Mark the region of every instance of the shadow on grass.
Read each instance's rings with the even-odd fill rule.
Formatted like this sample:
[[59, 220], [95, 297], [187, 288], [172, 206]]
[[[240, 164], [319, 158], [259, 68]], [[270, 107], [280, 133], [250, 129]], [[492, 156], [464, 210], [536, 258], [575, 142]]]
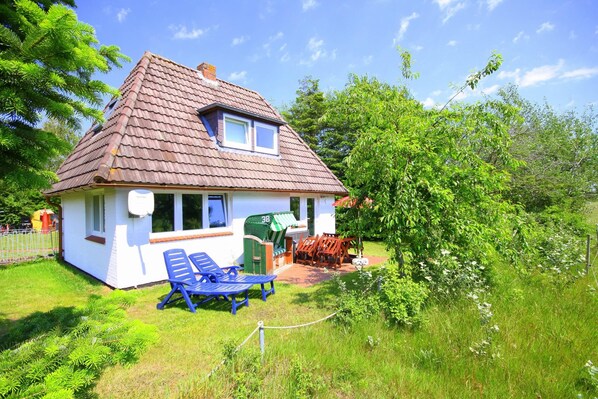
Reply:
[[[206, 297], [204, 296], [190, 295], [192, 302], [198, 304], [197, 309], [213, 310], [231, 312], [231, 301], [223, 299], [222, 296], [203, 303], [202, 302]], [[190, 311], [181, 294], [177, 292], [173, 295], [174, 300], [166, 305], [163, 310], [167, 310], [170, 308], [176, 308]], [[253, 288], [249, 290], [249, 306], [257, 301], [262, 302], [261, 290]], [[171, 289], [168, 286], [168, 291], [165, 289], [164, 293], [157, 298], [156, 304], [161, 303]], [[236, 297], [238, 302], [244, 299], [244, 295], [238, 294]], [[268, 295], [267, 300], [271, 300], [272, 295]], [[240, 306], [237, 311], [241, 310], [245, 306]]]
[[[341, 274], [337, 277], [330, 280], [323, 281], [315, 285], [314, 290], [310, 292], [298, 292], [293, 294], [293, 298], [291, 302], [298, 305], [313, 305], [319, 308], [325, 308], [330, 309], [337, 306], [337, 299], [341, 292], [337, 279], [344, 284], [348, 291], [365, 291], [371, 289], [371, 287], [362, 287], [360, 281], [358, 271]], [[380, 272], [380, 268], [376, 266], [366, 269], [373, 274], [373, 282]]]
[[35, 312], [23, 318], [16, 320], [9, 320], [2, 314], [0, 321], [0, 351], [12, 348], [20, 344], [43, 335], [50, 332], [62, 332], [70, 329], [76, 326], [80, 321], [81, 313], [74, 307], [58, 307], [46, 312]]

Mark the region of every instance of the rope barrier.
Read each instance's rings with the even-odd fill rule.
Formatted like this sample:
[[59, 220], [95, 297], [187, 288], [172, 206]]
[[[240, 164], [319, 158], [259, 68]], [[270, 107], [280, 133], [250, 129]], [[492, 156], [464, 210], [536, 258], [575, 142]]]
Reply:
[[[244, 345], [248, 342], [255, 333], [259, 331], [260, 327], [260, 325], [258, 321], [258, 326], [247, 336], [243, 342], [237, 346], [233, 352], [234, 353], [238, 352], [241, 348]], [[212, 375], [225, 363], [226, 359], [222, 359], [222, 361], [218, 364], [206, 375], [205, 379], [209, 378]]]
[[[300, 328], [310, 326], [324, 321], [336, 316], [338, 312], [335, 312], [317, 320], [301, 324], [288, 326], [266, 326], [263, 321], [258, 321], [257, 326], [235, 349], [233, 353], [238, 352], [244, 344], [245, 345], [258, 330], [259, 332], [260, 349], [263, 356], [265, 349], [265, 344], [264, 329], [270, 329], [274, 330], [291, 329]], [[224, 359], [219, 363], [202, 379], [202, 381], [210, 377], [225, 363], [226, 359]], [[379, 278], [363, 290], [364, 294], [374, 287], [375, 285], [379, 286], [381, 282]]]
[[267, 329], [291, 329], [304, 327], [319, 323], [335, 316], [338, 312], [335, 312], [318, 320], [297, 325], [287, 326], [269, 326], [263, 325], [262, 328]]

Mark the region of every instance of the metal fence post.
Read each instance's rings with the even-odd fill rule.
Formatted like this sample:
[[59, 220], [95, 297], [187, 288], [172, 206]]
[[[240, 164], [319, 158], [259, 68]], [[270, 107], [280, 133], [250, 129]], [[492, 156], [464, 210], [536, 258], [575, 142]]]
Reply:
[[590, 271], [590, 241], [592, 238], [588, 233], [588, 237], [586, 245], [586, 273], [587, 275]]
[[263, 321], [259, 321], [258, 323], [259, 331], [259, 336], [260, 350], [262, 358], [265, 352], [265, 340], [264, 327], [264, 323]]

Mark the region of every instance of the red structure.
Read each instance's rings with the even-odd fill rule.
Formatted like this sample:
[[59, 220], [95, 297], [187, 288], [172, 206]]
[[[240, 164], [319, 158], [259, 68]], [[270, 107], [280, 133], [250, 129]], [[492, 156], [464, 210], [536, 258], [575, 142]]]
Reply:
[[42, 224], [42, 230], [41, 228], [42, 233], [48, 233], [50, 230], [50, 223], [51, 225], [50, 219], [50, 215], [45, 209], [41, 214], [40, 216]]

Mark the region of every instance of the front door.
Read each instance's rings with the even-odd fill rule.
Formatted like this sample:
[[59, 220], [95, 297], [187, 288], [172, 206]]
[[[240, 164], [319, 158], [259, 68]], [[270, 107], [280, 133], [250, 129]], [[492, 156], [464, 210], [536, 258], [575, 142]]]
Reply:
[[315, 199], [313, 198], [307, 198], [307, 219], [309, 235], [311, 236], [315, 235], [315, 225], [314, 227], [315, 219]]

